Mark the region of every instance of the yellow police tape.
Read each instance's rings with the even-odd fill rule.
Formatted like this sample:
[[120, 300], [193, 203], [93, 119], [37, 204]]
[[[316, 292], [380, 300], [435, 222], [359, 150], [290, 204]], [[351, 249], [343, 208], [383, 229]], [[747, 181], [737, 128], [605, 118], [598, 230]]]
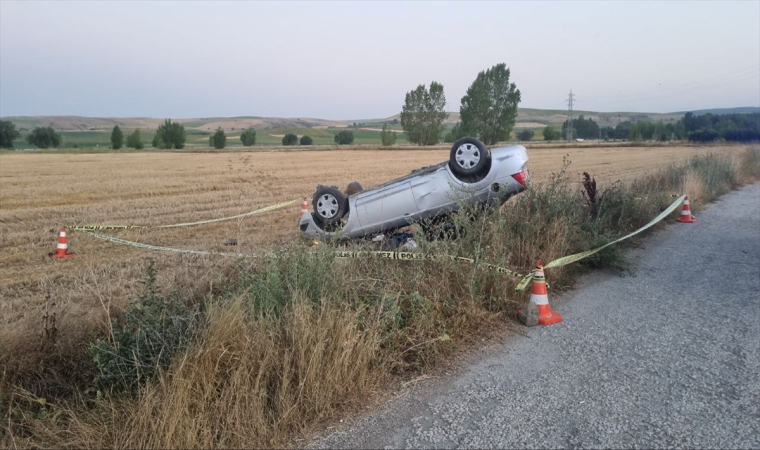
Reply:
[[175, 228], [202, 225], [236, 219], [247, 217], [282, 208], [298, 202], [300, 200], [292, 200], [272, 205], [249, 212], [233, 216], [194, 222], [181, 223], [175, 224], [151, 226], [131, 225], [109, 225], [97, 226], [93, 225], [79, 226], [66, 226], [67, 230], [78, 231], [91, 231], [114, 230], [144, 229], [153, 228]]
[[[554, 260], [543, 266], [546, 269], [564, 266], [578, 261], [594, 254], [612, 245], [627, 239], [649, 228], [662, 220], [675, 210], [683, 201], [685, 196], [681, 195], [678, 199], [656, 217], [648, 223], [640, 228], [622, 237], [597, 248], [590, 250], [567, 256]], [[533, 277], [533, 272], [523, 278], [516, 288], [516, 290], [524, 290]]]
[[[533, 278], [533, 272], [524, 275], [506, 268], [464, 257], [449, 255], [441, 255], [405, 252], [377, 251], [349, 251], [335, 250], [334, 255], [338, 258], [379, 258], [397, 260], [448, 260], [468, 263], [484, 269], [511, 276], [517, 277], [522, 279], [515, 289], [520, 291], [524, 290]], [[149, 250], [189, 254], [218, 256], [255, 258], [264, 256], [277, 257], [275, 253], [233, 253], [183, 249], [151, 245], [103, 235], [93, 232], [91, 227], [70, 227], [71, 230], [79, 231], [90, 236], [116, 244], [132, 246]], [[608, 247], [638, 234], [659, 222], [673, 212], [683, 201], [686, 196], [682, 195], [656, 217], [640, 228], [620, 238], [594, 249], [567, 256], [554, 260], [543, 266], [546, 269], [564, 266], [578, 261], [594, 254]], [[241, 215], [228, 218], [158, 227], [165, 228], [183, 226], [197, 225], [251, 215], [280, 208], [296, 202], [297, 200], [274, 205]], [[102, 227], [94, 229], [123, 229], [127, 227]], [[136, 226], [132, 228], [150, 228]]]
[[337, 258], [364, 258], [373, 257], [397, 260], [449, 260], [474, 264], [481, 268], [499, 273], [517, 277], [524, 277], [524, 275], [503, 267], [487, 263], [476, 261], [475, 259], [451, 255], [429, 254], [405, 252], [377, 251], [340, 251], [336, 250], [334, 253]]
[[121, 245], [125, 245], [149, 250], [188, 254], [203, 255], [251, 257], [260, 257], [265, 255], [262, 254], [233, 253], [183, 249], [159, 246], [137, 242], [100, 234], [84, 229], [79, 229], [78, 231], [95, 238]]
[[[397, 260], [449, 260], [469, 263], [488, 270], [520, 278], [526, 276], [506, 268], [487, 263], [478, 262], [474, 259], [450, 255], [439, 255], [405, 252], [377, 251], [349, 251], [335, 250], [334, 255], [338, 258], [379, 258]], [[99, 234], [89, 230], [77, 230], [92, 237], [116, 244], [125, 245], [148, 250], [187, 254], [210, 256], [256, 258], [267, 256], [277, 258], [276, 253], [234, 253], [184, 249], [152, 245]]]

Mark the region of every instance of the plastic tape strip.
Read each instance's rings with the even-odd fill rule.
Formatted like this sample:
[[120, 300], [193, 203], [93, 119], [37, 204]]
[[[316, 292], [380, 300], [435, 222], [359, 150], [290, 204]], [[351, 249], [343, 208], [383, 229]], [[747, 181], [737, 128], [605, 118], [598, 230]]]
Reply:
[[125, 245], [149, 250], [169, 252], [186, 254], [205, 255], [233, 257], [241, 257], [256, 258], [266, 255], [263, 253], [259, 254], [243, 253], [231, 253], [183, 249], [159, 246], [131, 241], [123, 239], [100, 234], [87, 230], [78, 230], [87, 235], [109, 242], [121, 245]]
[[[594, 254], [614, 244], [618, 243], [642, 232], [664, 219], [676, 209], [683, 201], [686, 196], [682, 195], [670, 205], [670, 206], [644, 226], [622, 237], [597, 248], [556, 259], [543, 266], [546, 269], [564, 266], [578, 261]], [[524, 290], [533, 277], [532, 273], [524, 277], [522, 281], [517, 285], [516, 290]]]
[[[100, 234], [87, 230], [79, 230], [85, 234], [114, 244], [125, 245], [148, 250], [187, 254], [214, 256], [256, 258], [264, 256], [277, 257], [272, 253], [234, 253], [193, 250], [159, 246], [136, 242]], [[334, 255], [338, 258], [368, 258], [372, 257], [396, 260], [430, 260], [445, 259], [472, 264], [476, 264], [475, 259], [449, 255], [429, 255], [417, 253], [380, 251], [343, 251], [335, 250]], [[521, 278], [525, 276], [506, 268], [486, 263], [478, 263], [477, 266], [495, 272]]]
[[66, 229], [74, 231], [92, 231], [113, 230], [136, 229], [159, 228], [172, 228], [194, 226], [207, 224], [225, 221], [242, 218], [275, 210], [294, 204], [300, 200], [291, 200], [262, 208], [246, 213], [228, 217], [200, 221], [166, 225], [151, 226], [129, 225], [114, 225], [94, 226], [90, 225], [86, 226], [67, 226]]
[[[476, 264], [476, 260], [471, 258], [449, 255], [443, 255], [427, 254], [404, 252], [376, 251], [334, 251], [337, 258], [366, 258], [373, 257], [397, 260], [437, 260], [446, 259], [454, 261], [463, 262], [470, 264]], [[525, 276], [506, 268], [487, 263], [477, 263], [479, 267], [499, 273], [519, 277]]]

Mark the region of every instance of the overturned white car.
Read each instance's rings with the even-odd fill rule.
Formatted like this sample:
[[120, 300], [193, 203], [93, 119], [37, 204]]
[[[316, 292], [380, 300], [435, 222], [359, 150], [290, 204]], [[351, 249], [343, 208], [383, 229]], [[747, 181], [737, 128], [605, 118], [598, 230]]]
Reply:
[[358, 238], [391, 231], [414, 223], [444, 216], [455, 211], [463, 204], [502, 202], [509, 197], [526, 189], [530, 181], [527, 165], [528, 159], [526, 149], [519, 145], [495, 148], [489, 151], [482, 142], [474, 138], [466, 137], [457, 141], [451, 148], [449, 161], [414, 171], [411, 174], [372, 188], [344, 195], [337, 187], [318, 186], [312, 200], [313, 214], [303, 214], [299, 224], [300, 229], [304, 234], [314, 237], [335, 237]]

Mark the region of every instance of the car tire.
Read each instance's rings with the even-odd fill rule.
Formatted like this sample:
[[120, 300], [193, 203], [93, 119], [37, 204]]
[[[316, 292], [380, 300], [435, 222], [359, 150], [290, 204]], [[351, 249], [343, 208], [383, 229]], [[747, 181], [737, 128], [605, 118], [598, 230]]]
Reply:
[[490, 152], [480, 140], [472, 137], [465, 137], [456, 141], [451, 148], [450, 155], [449, 166], [454, 173], [461, 176], [471, 176], [479, 174], [488, 164], [490, 157]]
[[343, 193], [336, 187], [318, 186], [312, 200], [315, 219], [320, 223], [326, 226], [334, 225], [340, 222], [348, 210], [348, 204], [347, 199]]

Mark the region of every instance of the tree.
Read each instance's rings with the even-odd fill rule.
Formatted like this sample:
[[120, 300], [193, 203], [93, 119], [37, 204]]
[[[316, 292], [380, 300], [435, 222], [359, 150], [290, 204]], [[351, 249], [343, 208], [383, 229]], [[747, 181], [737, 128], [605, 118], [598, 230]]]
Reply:
[[433, 145], [439, 142], [443, 129], [443, 122], [449, 116], [445, 111], [446, 102], [443, 85], [433, 81], [428, 91], [423, 83], [412, 91], [406, 93], [405, 102], [400, 115], [401, 126], [411, 142], [421, 145]]
[[135, 129], [126, 139], [126, 146], [130, 148], [139, 149], [143, 149], [144, 145], [141, 139], [141, 134], [139, 129]]
[[124, 142], [124, 136], [120, 128], [116, 125], [112, 130], [110, 138], [112, 145], [112, 149], [120, 149]]
[[551, 126], [546, 126], [543, 131], [543, 136], [545, 141], [550, 141], [559, 139], [561, 137], [560, 133]]
[[256, 131], [253, 129], [248, 129], [244, 131], [241, 134], [240, 138], [244, 146], [252, 146], [255, 144], [256, 140]]
[[524, 129], [518, 133], [517, 136], [520, 141], [528, 141], [532, 140], [535, 134], [533, 130], [528, 129]]
[[606, 141], [612, 138], [613, 140], [615, 137], [615, 129], [612, 127], [604, 127], [602, 128], [601, 129], [601, 138]]
[[298, 141], [298, 139], [297, 135], [290, 133], [284, 135], [282, 139], [282, 145], [287, 146], [296, 145]]
[[345, 145], [353, 143], [354, 139], [354, 134], [350, 131], [345, 130], [339, 132], [334, 139], [335, 143], [339, 145]]
[[461, 100], [460, 112], [462, 125], [468, 134], [472, 134], [478, 137], [487, 144], [508, 140], [517, 116], [517, 106], [521, 99], [521, 95], [515, 84], [509, 82], [510, 71], [503, 62], [480, 72]]
[[165, 122], [158, 127], [156, 134], [153, 140], [153, 146], [157, 148], [168, 149], [174, 148], [179, 149], [183, 149], [186, 141], [186, 133], [183, 125], [176, 122], [173, 123], [170, 119], [166, 119]]
[[313, 140], [310, 136], [306, 135], [305, 135], [301, 137], [300, 141], [300, 145], [311, 145], [313, 144]]
[[60, 134], [56, 133], [54, 129], [50, 127], [36, 127], [26, 138], [28, 143], [40, 148], [59, 147], [62, 141]]
[[15, 124], [9, 121], [0, 120], [0, 148], [13, 149], [13, 140], [17, 139], [20, 135], [20, 131], [16, 130]]
[[213, 147], [217, 149], [222, 149], [225, 147], [226, 141], [226, 136], [222, 128], [220, 126], [216, 131], [214, 135], [212, 137], [213, 143]]
[[381, 142], [383, 146], [391, 146], [395, 144], [396, 140], [396, 133], [389, 127], [387, 123], [383, 125], [380, 137], [381, 137]]
[[461, 122], [457, 122], [451, 129], [444, 137], [444, 142], [451, 143], [456, 141], [461, 138], [467, 136], [461, 124]]

